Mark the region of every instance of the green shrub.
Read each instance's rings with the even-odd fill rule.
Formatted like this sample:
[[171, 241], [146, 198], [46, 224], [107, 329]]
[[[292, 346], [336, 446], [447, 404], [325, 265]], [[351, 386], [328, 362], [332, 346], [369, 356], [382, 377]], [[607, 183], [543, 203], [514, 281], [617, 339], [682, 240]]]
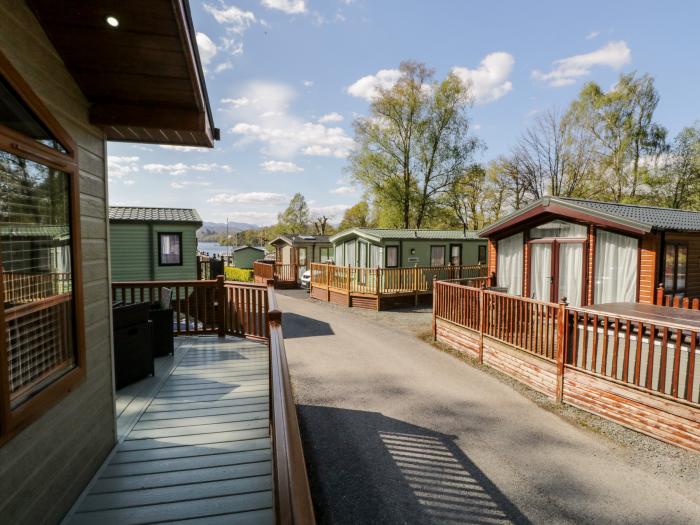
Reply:
[[248, 269], [244, 269], [232, 267], [225, 267], [225, 276], [226, 280], [232, 281], [249, 282], [253, 282], [253, 270]]

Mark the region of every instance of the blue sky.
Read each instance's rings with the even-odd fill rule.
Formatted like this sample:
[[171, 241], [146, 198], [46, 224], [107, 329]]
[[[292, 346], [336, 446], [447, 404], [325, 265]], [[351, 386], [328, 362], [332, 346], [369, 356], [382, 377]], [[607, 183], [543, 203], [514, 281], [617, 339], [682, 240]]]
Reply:
[[488, 146], [478, 159], [485, 162], [507, 151], [539, 111], [553, 106], [566, 107], [586, 81], [593, 80], [608, 89], [622, 72], [652, 73], [662, 98], [655, 118], [673, 134], [700, 119], [700, 71], [698, 67], [700, 2], [515, 2], [322, 0], [192, 0], [191, 6], [216, 125], [222, 138], [213, 151], [165, 148], [154, 145], [109, 144], [110, 203], [125, 205], [196, 207], [205, 220], [270, 224], [296, 191], [303, 192], [315, 214], [323, 213], [336, 219], [362, 196], [344, 172], [347, 153], [353, 146], [352, 119], [365, 114], [376, 85], [390, 85], [401, 60], [416, 59], [434, 68], [439, 79], [453, 70], [471, 84], [475, 99], [472, 115], [473, 132]]

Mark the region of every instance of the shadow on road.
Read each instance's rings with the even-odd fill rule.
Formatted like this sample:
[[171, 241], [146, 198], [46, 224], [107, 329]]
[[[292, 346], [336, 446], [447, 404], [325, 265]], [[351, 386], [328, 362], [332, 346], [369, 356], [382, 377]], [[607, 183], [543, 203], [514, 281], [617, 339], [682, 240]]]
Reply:
[[320, 336], [326, 336], [335, 335], [329, 323], [294, 313], [283, 312], [283, 331], [285, 339]]
[[305, 405], [298, 407], [316, 515], [319, 523], [426, 523], [527, 524], [531, 522], [499, 490], [454, 442], [454, 437], [371, 412]]

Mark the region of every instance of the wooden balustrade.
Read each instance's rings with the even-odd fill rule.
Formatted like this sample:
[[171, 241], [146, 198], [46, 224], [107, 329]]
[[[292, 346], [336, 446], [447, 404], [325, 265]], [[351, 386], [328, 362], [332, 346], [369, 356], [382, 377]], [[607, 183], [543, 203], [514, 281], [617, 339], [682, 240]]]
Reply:
[[[674, 322], [653, 321], [631, 316], [605, 314], [584, 308], [578, 308], [538, 301], [479, 288], [463, 286], [457, 283], [437, 281], [435, 285], [434, 304], [434, 317], [468, 328], [517, 350], [529, 353], [558, 364], [558, 375], [563, 377], [566, 368], [581, 370], [609, 380], [673, 399], [700, 404], [700, 379], [696, 371], [700, 366], [700, 354], [698, 347], [700, 332], [696, 327]], [[560, 386], [564, 381], [558, 377]]]
[[681, 296], [676, 294], [666, 294], [663, 283], [660, 283], [656, 290], [655, 298], [654, 301], [656, 305], [695, 310], [700, 310], [700, 298], [693, 298], [685, 296]]
[[255, 282], [259, 284], [265, 284], [269, 281], [273, 280], [276, 284], [285, 285], [296, 284], [298, 279], [299, 265], [295, 264], [285, 264], [276, 262], [254, 261], [254, 274]]
[[162, 288], [171, 289], [171, 307], [173, 311], [173, 328], [175, 335], [225, 334], [262, 339], [267, 337], [267, 304], [266, 287], [259, 285], [219, 280], [120, 282], [111, 283], [113, 300], [125, 304], [131, 304], [139, 302], [156, 302], [160, 300]]
[[299, 265], [295, 264], [287, 264], [276, 262], [275, 265], [275, 280], [282, 282], [296, 282], [298, 278]]
[[299, 427], [288, 367], [282, 330], [282, 315], [277, 304], [273, 287], [269, 286], [267, 290], [269, 310], [270, 384], [270, 414], [274, 472], [274, 503], [276, 523], [294, 525], [314, 525], [315, 521]]

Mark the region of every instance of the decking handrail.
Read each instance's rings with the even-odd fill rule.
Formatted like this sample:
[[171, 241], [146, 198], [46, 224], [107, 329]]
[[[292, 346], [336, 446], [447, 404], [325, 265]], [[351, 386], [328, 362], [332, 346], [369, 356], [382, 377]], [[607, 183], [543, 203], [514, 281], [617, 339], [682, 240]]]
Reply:
[[297, 416], [284, 344], [282, 328], [282, 314], [278, 307], [273, 285], [267, 285], [269, 310], [269, 323], [270, 371], [270, 403], [271, 431], [274, 472], [274, 505], [277, 524], [286, 525], [314, 525], [315, 520]]

